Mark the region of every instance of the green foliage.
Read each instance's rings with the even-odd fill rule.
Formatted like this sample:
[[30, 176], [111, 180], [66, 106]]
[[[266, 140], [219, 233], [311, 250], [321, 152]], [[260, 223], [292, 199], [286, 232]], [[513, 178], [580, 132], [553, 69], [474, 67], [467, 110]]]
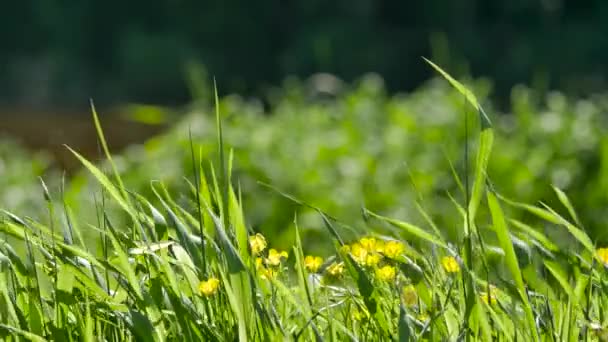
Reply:
[[[508, 132], [498, 116], [493, 127], [474, 94], [435, 65], [457, 90], [456, 94], [438, 85], [404, 98], [385, 98], [375, 79], [368, 79], [356, 89], [333, 100], [308, 101], [292, 87], [275, 104], [274, 115], [265, 117], [255, 104], [215, 98], [215, 116], [196, 113], [164, 135], [118, 157], [110, 154], [95, 110], [93, 116], [110, 169], [94, 164], [72, 150], [86, 168], [60, 196], [42, 182], [41, 199], [45, 201], [46, 213], [37, 218], [4, 210], [0, 217], [0, 336], [6, 341], [84, 340], [133, 341], [268, 340], [475, 340], [586, 341], [602, 339], [608, 334], [606, 276], [608, 248], [599, 248], [581, 222], [594, 222], [570, 195], [576, 189], [539, 184], [539, 178], [523, 179], [542, 195], [551, 194], [555, 204], [526, 204], [528, 194], [518, 194], [514, 176], [537, 148], [557, 146], [538, 144], [529, 150], [518, 150], [522, 133]], [[479, 111], [477, 125], [464, 126], [470, 122], [462, 95]], [[93, 214], [82, 199], [94, 193], [98, 193]], [[412, 158], [403, 170], [389, 166], [404, 157]], [[520, 158], [517, 164], [503, 163], [509, 152]], [[79, 185], [86, 173], [96, 184]], [[463, 156], [470, 157], [474, 148], [477, 157], [461, 162]], [[256, 178], [278, 187], [261, 186]], [[558, 165], [559, 157], [543, 169]], [[278, 247], [291, 246], [291, 253]]]
[[[440, 229], [446, 238], [459, 239], [463, 233], [454, 225], [461, 213], [453, 205], [451, 197], [462, 204], [465, 200], [463, 185], [467, 171], [471, 184], [478, 179], [470, 195], [475, 199], [469, 206], [474, 216], [486, 217], [489, 213], [485, 208], [476, 209], [484, 196], [485, 172], [472, 166], [488, 162], [487, 173], [492, 175], [491, 186], [507, 198], [535, 204], [541, 201], [554, 208], [563, 217], [571, 217], [570, 209], [562, 207], [560, 197], [550, 186], [555, 186], [570, 196], [592, 241], [607, 242], [601, 208], [608, 204], [605, 194], [608, 189], [608, 143], [601, 133], [606, 124], [601, 114], [606, 105], [603, 97], [581, 100], [570, 100], [556, 92], [541, 102], [530, 89], [519, 87], [513, 89], [512, 113], [493, 115], [493, 131], [479, 131], [480, 120], [463, 95], [450, 89], [446, 83], [433, 81], [412, 94], [387, 96], [380, 79], [370, 75], [342, 93], [328, 97], [312, 85], [289, 82], [269, 98], [270, 108], [266, 111], [259, 101], [232, 95], [220, 100], [225, 140], [234, 153], [233, 179], [242, 199], [242, 208], [251, 226], [270, 235], [274, 243], [286, 248], [293, 242], [293, 212], [297, 211], [301, 226], [304, 246], [316, 245], [320, 252], [332, 246], [328, 243], [317, 244], [323, 233], [321, 219], [313, 207], [321, 209], [360, 232], [370, 228], [392, 231], [386, 226], [360, 220], [362, 206], [372, 212], [423, 227], [431, 222]], [[209, 106], [194, 106], [170, 131], [114, 157], [126, 187], [149, 198], [149, 179], [161, 180], [172, 192], [185, 193], [190, 190], [182, 177], [194, 179], [189, 135], [192, 131], [194, 156], [205, 161], [217, 157], [215, 115]], [[538, 222], [528, 213], [508, 208], [509, 218], [528, 223]], [[468, 113], [468, 121], [470, 163], [464, 163], [465, 131], [463, 113]], [[267, 184], [302, 201], [305, 205], [299, 205], [259, 183]], [[486, 82], [473, 83], [481, 103], [488, 90]], [[96, 188], [89, 186], [80, 200], [82, 210], [92, 206], [88, 194]], [[547, 229], [550, 236], [558, 242], [561, 230]], [[82, 174], [72, 184], [84, 184], [87, 176]], [[75, 186], [67, 192], [76, 194], [80, 190]]]

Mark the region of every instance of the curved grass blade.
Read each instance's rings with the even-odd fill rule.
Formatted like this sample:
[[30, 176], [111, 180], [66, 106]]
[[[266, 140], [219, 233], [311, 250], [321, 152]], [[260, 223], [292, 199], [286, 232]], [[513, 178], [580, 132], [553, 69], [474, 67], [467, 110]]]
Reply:
[[551, 252], [556, 252], [560, 249], [543, 234], [532, 227], [522, 222], [515, 219], [509, 219], [509, 223], [531, 237], [532, 238], [540, 243], [546, 249]]
[[577, 240], [590, 252], [595, 256], [595, 249], [592, 241], [586, 233], [555, 212], [553, 209], [542, 203], [544, 208], [514, 201], [501, 197], [501, 200], [512, 206], [525, 210], [534, 215], [551, 223], [564, 226], [570, 233]]
[[481, 202], [486, 181], [486, 174], [487, 166], [494, 139], [494, 135], [491, 121], [481, 106], [473, 93], [463, 85], [452, 77], [441, 68], [426, 58], [422, 58], [438, 72], [456, 89], [463, 95], [466, 99], [478, 112], [481, 125], [481, 131], [479, 139], [479, 149], [476, 157], [475, 178], [471, 195], [468, 206], [469, 210], [470, 220], [474, 220], [479, 206]]
[[574, 291], [569, 282], [567, 276], [564, 271], [558, 263], [550, 260], [544, 260], [544, 265], [558, 282], [564, 291], [570, 298], [574, 298]]
[[364, 213], [379, 220], [386, 222], [410, 234], [423, 240], [442, 247], [447, 249], [447, 244], [439, 237], [434, 235], [415, 225], [405, 222], [379, 215], [368, 210], [364, 208]]
[[121, 192], [123, 197], [128, 200], [128, 197], [123, 183], [119, 173], [115, 164], [111, 156], [100, 122], [99, 118], [94, 105], [92, 99], [90, 102], [94, 123], [98, 137], [105, 155], [109, 162], [112, 168], [115, 177], [119, 185], [119, 188]]
[[135, 217], [135, 214], [132, 209], [128, 204], [123, 196], [119, 190], [115, 187], [107, 176], [100, 170], [85, 158], [77, 152], [68, 146], [65, 147], [75, 156], [89, 171], [114, 199], [119, 206], [133, 217]]
[[463, 94], [468, 101], [478, 110], [480, 111], [480, 117], [482, 122], [482, 126], [487, 125], [488, 127], [492, 125], [490, 120], [486, 114], [483, 110], [474, 94], [458, 81], [452, 77], [440, 67], [429, 60], [423, 57], [423, 59], [426, 62], [437, 71], [455, 88], [462, 94]]
[[562, 204], [568, 211], [571, 217], [577, 225], [582, 226], [582, 225], [574, 208], [574, 207], [565, 193], [560, 189], [555, 186], [552, 186], [552, 187], [558, 198]]

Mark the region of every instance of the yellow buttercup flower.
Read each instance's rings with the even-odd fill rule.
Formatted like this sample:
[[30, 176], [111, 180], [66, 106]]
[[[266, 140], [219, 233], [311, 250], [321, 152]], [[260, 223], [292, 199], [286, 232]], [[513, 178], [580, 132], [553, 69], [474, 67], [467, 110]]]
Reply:
[[360, 239], [359, 242], [362, 248], [366, 249], [369, 252], [374, 252], [376, 249], [376, 239], [372, 237], [366, 237]]
[[278, 272], [270, 268], [263, 268], [259, 270], [260, 274], [260, 277], [263, 279], [270, 279], [275, 277], [277, 273]]
[[372, 254], [368, 254], [365, 260], [365, 265], [368, 266], [376, 266], [380, 261], [382, 257], [380, 254], [374, 253]]
[[602, 263], [606, 266], [608, 267], [608, 248], [600, 248], [598, 249], [597, 250], [597, 256]]
[[219, 287], [220, 281], [216, 278], [212, 277], [205, 281], [201, 281], [199, 285], [199, 289], [200, 293], [207, 297], [214, 295], [217, 291]]
[[377, 240], [376, 238], [372, 237], [364, 237], [359, 240], [359, 245], [369, 253], [380, 253], [384, 251], [384, 241], [382, 240]]
[[384, 252], [383, 250], [384, 255], [388, 257], [393, 259], [399, 256], [403, 253], [405, 249], [405, 246], [402, 242], [394, 240], [389, 240], [391, 241], [387, 241], [384, 245]]
[[263, 235], [262, 235], [258, 233], [253, 236], [249, 236], [249, 242], [252, 252], [254, 255], [258, 255], [266, 249], [267, 245], [266, 239], [265, 239]]
[[270, 249], [266, 260], [266, 264], [272, 266], [278, 266], [281, 264], [282, 258], [287, 259], [289, 254], [285, 251], [280, 251], [280, 252], [275, 249]]
[[460, 266], [455, 258], [451, 256], [446, 256], [441, 259], [441, 261], [442, 265], [445, 271], [449, 273], [458, 273], [460, 270]]
[[[382, 255], [374, 251], [378, 246], [374, 238], [364, 238], [357, 242], [353, 243], [350, 247], [350, 253], [352, 257], [359, 265], [366, 266], [374, 266], [378, 264], [382, 258]], [[364, 244], [361, 243], [362, 240]]]
[[258, 271], [258, 273], [262, 279], [268, 279], [272, 278], [276, 275], [276, 271], [270, 268], [265, 267], [264, 265], [264, 261], [261, 257], [257, 257], [255, 261], [256, 268]]
[[396, 271], [395, 267], [388, 265], [387, 265], [376, 270], [376, 275], [380, 280], [384, 281], [389, 282], [394, 280], [396, 275]]
[[375, 247], [374, 251], [378, 253], [382, 253], [384, 252], [385, 242], [382, 240], [376, 240]]
[[323, 263], [323, 259], [321, 258], [322, 257], [309, 255], [305, 257], [304, 262], [305, 267], [309, 272], [316, 273], [320, 267]]
[[334, 277], [338, 277], [342, 275], [344, 272], [344, 264], [343, 262], [337, 263], [335, 262], [328, 266], [326, 270], [328, 274]]
[[356, 242], [351, 245], [350, 249], [350, 253], [353, 258], [357, 263], [361, 265], [365, 265], [367, 260], [368, 250], [363, 247], [360, 243]]
[[418, 301], [418, 296], [416, 290], [414, 286], [410, 284], [410, 285], [405, 286], [402, 291], [402, 294], [403, 300], [406, 306], [411, 307], [417, 305]]

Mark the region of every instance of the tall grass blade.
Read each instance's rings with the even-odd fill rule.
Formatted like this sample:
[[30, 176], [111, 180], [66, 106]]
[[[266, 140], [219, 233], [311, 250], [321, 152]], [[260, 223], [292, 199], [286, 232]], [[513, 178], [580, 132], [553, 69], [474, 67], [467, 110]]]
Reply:
[[408, 319], [406, 310], [403, 304], [400, 305], [399, 314], [399, 321], [398, 326], [399, 332], [398, 336], [399, 342], [409, 342], [411, 339], [411, 330], [409, 324], [409, 319]]
[[121, 190], [116, 188], [111, 182], [109, 178], [105, 174], [86, 159], [77, 152], [70, 148], [71, 147], [66, 146], [70, 152], [76, 156], [78, 160], [82, 163], [112, 197], [120, 207], [128, 213], [133, 217], [135, 217], [135, 213], [127, 202], [125, 198], [126, 194], [121, 194]]
[[505, 254], [505, 262], [517, 287], [521, 302], [526, 316], [528, 331], [534, 341], [539, 341], [539, 338], [532, 307], [530, 304], [525, 286], [522, 278], [522, 274], [505, 219], [504, 215], [497, 198], [492, 192], [488, 191], [487, 194], [488, 204], [492, 218], [494, 230], [498, 238], [499, 243]]
[[128, 200], [128, 196], [121, 178], [116, 165], [113, 160], [107, 144], [99, 118], [94, 105], [93, 101], [91, 99], [90, 103], [94, 122], [95, 128], [105, 156], [110, 164], [115, 178], [118, 183], [122, 196], [126, 200]]

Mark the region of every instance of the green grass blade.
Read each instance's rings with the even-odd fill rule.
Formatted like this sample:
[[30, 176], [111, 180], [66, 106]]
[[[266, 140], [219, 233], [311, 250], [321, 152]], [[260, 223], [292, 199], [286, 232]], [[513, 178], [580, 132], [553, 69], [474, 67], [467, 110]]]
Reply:
[[92, 314], [90, 308], [90, 303], [88, 299], [87, 298], [86, 304], [85, 319], [83, 340], [86, 342], [91, 342], [95, 341], [94, 337], [94, 326]]
[[567, 209], [571, 217], [577, 225], [582, 226], [574, 208], [567, 195], [560, 189], [555, 186], [552, 186], [553, 189], [562, 205]]
[[0, 331], [5, 331], [14, 336], [20, 336], [30, 341], [35, 342], [45, 342], [48, 341], [44, 338], [40, 336], [30, 332], [11, 326], [1, 323], [0, 324]]
[[501, 199], [510, 205], [525, 210], [534, 215], [549, 222], [559, 225], [564, 226], [574, 238], [580, 242], [588, 251], [595, 255], [595, 248], [589, 236], [583, 231], [555, 212], [554, 210], [543, 204], [544, 208], [509, 200], [505, 198], [501, 197]]
[[242, 305], [240, 305], [237, 295], [236, 295], [231, 283], [226, 275], [222, 272], [219, 274], [221, 275], [222, 283], [229, 301], [230, 306], [237, 319], [238, 325], [238, 333], [240, 341], [247, 341], [247, 325], [245, 317], [245, 314], [242, 309]]
[[99, 118], [94, 105], [92, 99], [90, 102], [94, 123], [98, 137], [105, 155], [112, 168], [113, 173], [115, 178], [118, 183], [120, 191], [122, 192], [122, 196], [128, 201], [128, 197], [123, 183], [117, 168], [112, 158], [101, 126]]
[[398, 325], [399, 333], [398, 339], [399, 337], [399, 342], [409, 342], [411, 339], [411, 329], [409, 325], [409, 321], [405, 308], [403, 304], [400, 305], [399, 316], [399, 321]]
[[231, 185], [229, 188], [229, 204], [230, 222], [235, 232], [237, 245], [241, 258], [245, 264], [249, 264], [249, 258], [248, 235], [242, 208], [235, 194], [234, 190]]
[[439, 237], [415, 225], [405, 222], [379, 215], [368, 210], [364, 209], [366, 215], [368, 215], [377, 219], [388, 223], [396, 227], [401, 229], [405, 232], [420, 239], [431, 243], [444, 248], [447, 248], [447, 244]]
[[492, 128], [486, 128], [480, 133], [479, 142], [479, 148], [477, 152], [475, 168], [475, 177], [471, 194], [470, 202], [468, 207], [469, 211], [469, 218], [472, 222], [475, 220], [477, 211], [481, 203], [486, 182], [487, 176], [487, 168], [491, 152], [494, 139], [494, 133]]
[[107, 176], [100, 170], [77, 152], [70, 148], [66, 146], [72, 154], [74, 154], [77, 158], [89, 171], [104, 188], [112, 197], [120, 207], [128, 213], [133, 217], [135, 217], [135, 214], [133, 210], [127, 202], [123, 194], [121, 194], [120, 190], [115, 187]]
[[574, 298], [574, 291], [569, 282], [567, 276], [565, 272], [560, 265], [556, 262], [548, 260], [546, 260], [543, 262], [545, 266], [557, 281], [569, 298]]
[[423, 59], [445, 78], [455, 88], [462, 94], [464, 95], [468, 102], [472, 104], [474, 108], [480, 112], [480, 116], [482, 120], [482, 127], [491, 126], [491, 122], [483, 110], [478, 101], [476, 97], [472, 92], [437, 65], [427, 59], [423, 57]]
[[474, 108], [478, 111], [481, 125], [481, 131], [479, 139], [479, 147], [476, 158], [475, 173], [475, 178], [470, 200], [468, 205], [470, 218], [471, 222], [475, 219], [476, 213], [481, 202], [486, 181], [486, 171], [494, 139], [494, 134], [491, 121], [481, 106], [473, 93], [463, 85], [452, 77], [441, 68], [426, 58], [422, 58], [447, 80], [455, 88], [459, 91]]
[[525, 286], [522, 278], [522, 274], [508, 229], [503, 212], [496, 197], [492, 192], [488, 191], [487, 194], [488, 204], [492, 218], [494, 230], [497, 236], [499, 243], [505, 254], [505, 261], [518, 290], [526, 317], [529, 333], [535, 342], [539, 340], [538, 332], [536, 326], [532, 307], [529, 302]]
[[135, 310], [130, 310], [129, 313], [131, 319], [132, 325], [132, 330], [133, 334], [138, 340], [145, 341], [157, 341], [157, 339], [153, 332], [155, 331], [154, 327], [147, 316]]
[[558, 251], [558, 247], [549, 239], [543, 234], [532, 227], [518, 220], [513, 219], [509, 219], [509, 222], [515, 227], [524, 233], [536, 240], [543, 245], [543, 247], [552, 252]]

